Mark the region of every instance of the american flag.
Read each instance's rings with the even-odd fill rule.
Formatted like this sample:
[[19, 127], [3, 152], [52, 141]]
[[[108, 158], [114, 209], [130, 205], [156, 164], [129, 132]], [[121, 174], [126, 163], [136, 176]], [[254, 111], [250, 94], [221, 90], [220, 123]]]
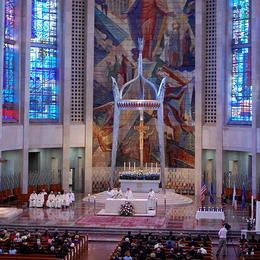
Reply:
[[206, 194], [208, 190], [206, 185], [204, 182], [201, 186], [201, 192], [200, 193], [201, 197], [201, 201], [204, 201], [205, 199], [205, 194]]

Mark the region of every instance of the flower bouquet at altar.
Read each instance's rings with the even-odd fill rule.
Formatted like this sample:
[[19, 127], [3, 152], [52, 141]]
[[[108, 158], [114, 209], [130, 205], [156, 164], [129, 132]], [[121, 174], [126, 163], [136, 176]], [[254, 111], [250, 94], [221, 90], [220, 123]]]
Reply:
[[156, 172], [147, 172], [140, 170], [138, 171], [133, 172], [129, 171], [121, 172], [119, 174], [119, 178], [123, 180], [159, 180], [160, 178], [160, 173]]
[[124, 216], [133, 216], [135, 211], [134, 212], [134, 208], [132, 204], [128, 201], [125, 202], [125, 203], [121, 205], [119, 213], [119, 215]]

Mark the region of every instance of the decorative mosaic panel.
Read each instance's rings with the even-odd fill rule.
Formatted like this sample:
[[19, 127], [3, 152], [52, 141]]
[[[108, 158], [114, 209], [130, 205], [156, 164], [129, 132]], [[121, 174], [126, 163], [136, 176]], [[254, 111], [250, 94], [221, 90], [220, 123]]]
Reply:
[[[165, 135], [166, 145], [166, 166], [175, 167], [194, 168], [194, 141], [195, 91], [194, 87], [195, 51], [195, 0], [137, 0], [133, 1], [125, 0], [96, 0], [95, 17], [95, 44], [94, 99], [94, 115], [93, 166], [111, 166], [111, 157], [113, 122], [113, 97], [111, 85], [111, 75], [115, 78], [120, 86], [134, 77], [137, 72], [137, 60], [138, 56], [137, 45], [137, 37], [144, 37], [143, 63], [144, 74], [158, 86], [164, 74], [168, 76], [168, 80], [165, 97], [164, 108]], [[139, 134], [135, 126], [139, 124], [139, 114], [134, 112], [122, 113], [119, 138], [119, 147], [117, 159], [117, 165], [122, 167], [124, 162], [129, 162], [139, 164]], [[144, 124], [150, 128], [144, 135], [144, 163], [152, 164], [159, 161], [158, 135], [156, 129], [157, 116], [155, 111], [144, 111]]]

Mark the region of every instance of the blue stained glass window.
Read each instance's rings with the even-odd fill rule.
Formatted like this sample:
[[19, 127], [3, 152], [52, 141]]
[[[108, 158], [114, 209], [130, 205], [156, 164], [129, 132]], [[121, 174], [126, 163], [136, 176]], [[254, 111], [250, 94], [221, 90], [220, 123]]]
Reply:
[[35, 120], [59, 120], [59, 89], [57, 83], [57, 77], [58, 73], [57, 66], [57, 0], [32, 0], [32, 31], [31, 40], [30, 63], [30, 105], [29, 118]]
[[250, 0], [233, 0], [232, 21], [232, 71], [231, 94], [231, 122], [251, 123], [252, 119], [252, 96], [251, 73], [251, 46], [250, 17], [251, 13], [250, 10], [251, 6], [250, 4]]
[[3, 105], [2, 117], [3, 121], [17, 121], [19, 115], [18, 111], [17, 96], [17, 85], [15, 79], [15, 8], [16, 0], [5, 0], [5, 7], [4, 40], [4, 62], [3, 67], [4, 71], [3, 76], [3, 91], [2, 89], [3, 97]]

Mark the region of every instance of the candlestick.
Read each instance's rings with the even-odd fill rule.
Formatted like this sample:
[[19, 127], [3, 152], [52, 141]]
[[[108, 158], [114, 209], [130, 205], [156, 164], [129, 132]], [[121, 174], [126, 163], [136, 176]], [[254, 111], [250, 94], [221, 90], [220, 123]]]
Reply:
[[252, 194], [251, 199], [251, 219], [255, 218], [254, 217], [254, 199]]
[[147, 165], [147, 161], [146, 163], [146, 171], [148, 167]]
[[130, 160], [128, 165], [129, 167], [129, 172], [130, 170]]
[[153, 169], [153, 163], [151, 163], [151, 173]]
[[134, 163], [134, 172], [136, 168], [136, 166], [135, 161]]
[[157, 161], [156, 163], [156, 173], [157, 171]]
[[124, 162], [124, 172], [126, 169], [126, 162]]

